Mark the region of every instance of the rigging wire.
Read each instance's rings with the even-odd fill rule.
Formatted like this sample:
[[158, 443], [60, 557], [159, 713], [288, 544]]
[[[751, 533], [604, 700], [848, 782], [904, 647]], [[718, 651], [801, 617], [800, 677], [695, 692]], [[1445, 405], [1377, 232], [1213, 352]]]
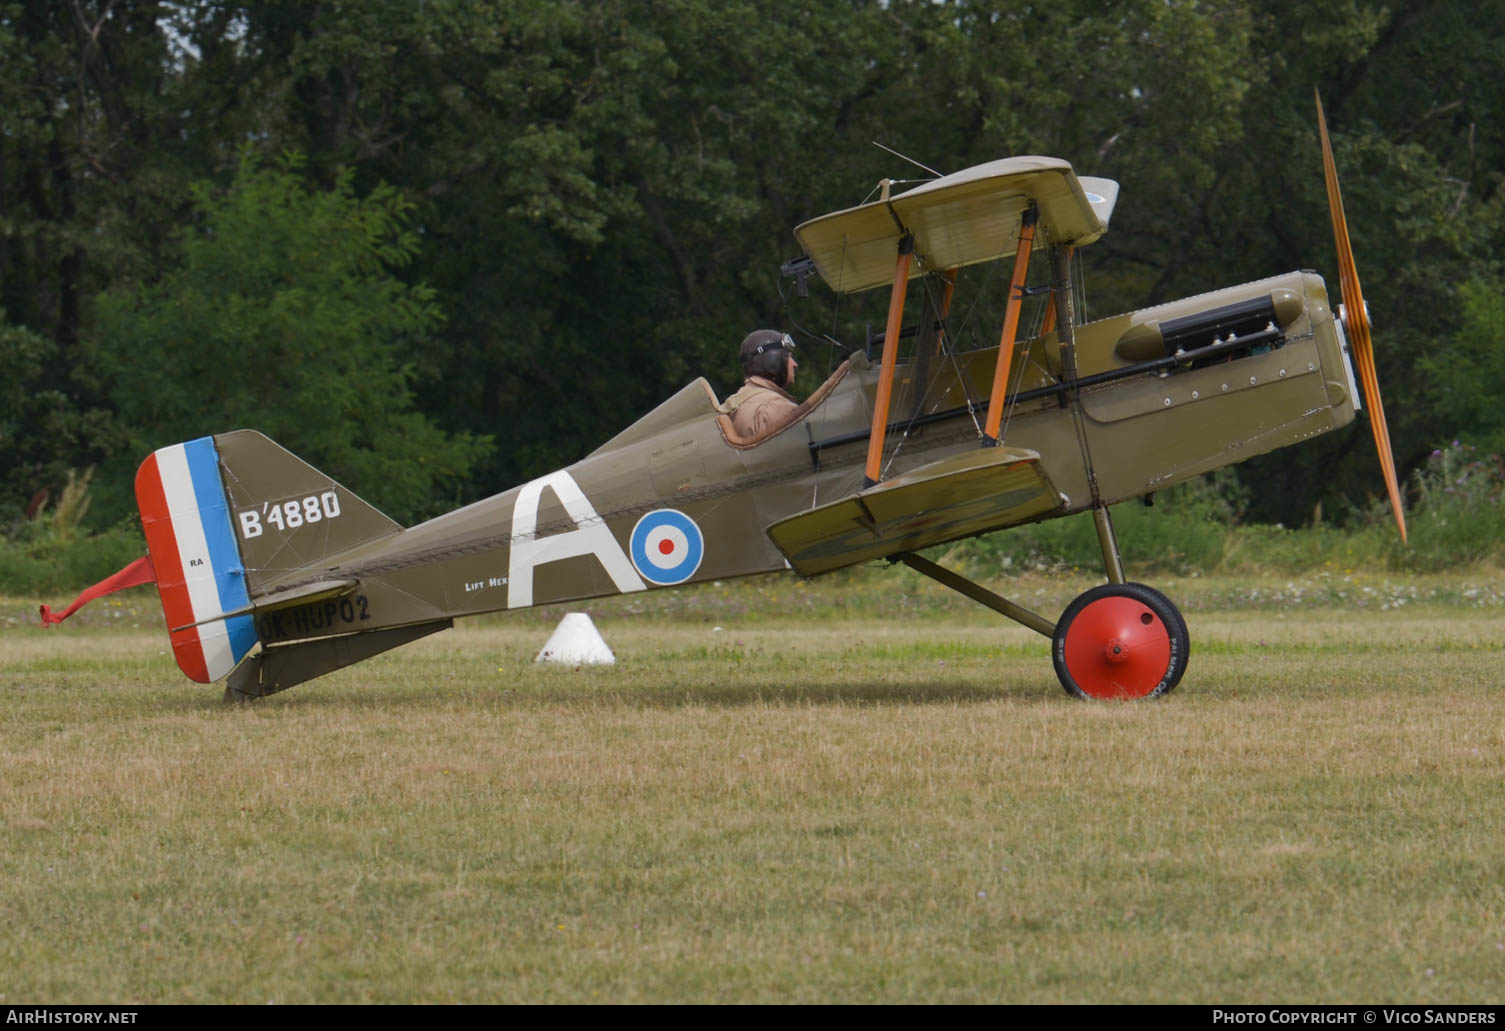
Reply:
[[[786, 317], [790, 323], [803, 338], [826, 344], [831, 352], [850, 351], [846, 344], [827, 334], [817, 333], [806, 328], [794, 317], [793, 308], [786, 293], [783, 277], [779, 278], [778, 291]], [[830, 359], [835, 355], [828, 352], [828, 366], [826, 371], [828, 377], [835, 367], [830, 364]]]
[[1044, 326], [1049, 311], [1054, 302], [1054, 294], [1047, 294], [1046, 303], [1037, 309], [1030, 319], [1028, 333], [1023, 339], [1028, 342], [1035, 342], [1039, 345], [1026, 348], [1013, 378], [1012, 386], [1006, 393], [1006, 408], [1000, 427], [1000, 444], [1006, 437], [1008, 428], [1016, 409], [1026, 372], [1031, 371], [1039, 373], [1044, 381], [1053, 378], [1047, 365], [1043, 364], [1041, 359], [1044, 351]]
[[[911, 393], [923, 386], [923, 392], [913, 406], [902, 432], [898, 434], [893, 449], [884, 466], [884, 475], [913, 431], [914, 424], [939, 377], [934, 375], [922, 385], [915, 382], [912, 375], [911, 380]], [[941, 338], [944, 347], [944, 319], [940, 317], [940, 306], [935, 291], [934, 273], [926, 272], [921, 278], [921, 286], [924, 297], [916, 335], [917, 348], [915, 357], [919, 358], [918, 345], [925, 337], [925, 316], [933, 312], [942, 323]]]
[[[979, 437], [984, 433], [977, 417], [978, 404], [958, 358], [960, 339], [972, 331], [971, 324], [981, 302], [989, 293], [999, 264], [988, 262], [988, 270], [966, 313], [953, 332], [948, 319], [940, 315], [940, 305], [936, 296], [936, 274], [928, 269], [923, 255], [916, 251], [915, 258], [922, 270], [921, 283], [928, 305], [922, 308], [922, 313], [933, 311], [940, 322], [940, 352], [949, 362], [966, 400], [966, 407]], [[840, 303], [843, 295], [840, 280], [836, 285], [832, 308], [832, 333], [815, 333], [795, 320], [781, 276], [778, 286], [779, 295], [789, 321], [804, 338], [825, 343], [831, 351], [827, 362], [838, 351], [849, 348], [833, 335], [839, 328]], [[932, 376], [927, 382], [902, 431], [895, 435], [894, 445], [882, 466], [884, 478], [902, 449], [941, 376]], [[1041, 366], [1032, 347], [1024, 351], [1028, 361], [1018, 362], [1011, 390], [1006, 389], [1007, 405], [1001, 424], [999, 440], [1003, 440], [1015, 409], [1027, 366], [1031, 366], [1049, 375], [1049, 370]], [[1080, 255], [1074, 253], [1071, 260], [1076, 274], [1071, 276], [1074, 306], [1077, 311], [1085, 312], [1085, 294], [1080, 275]], [[1042, 306], [1032, 317], [1029, 339], [1039, 339], [1047, 307]], [[844, 237], [840, 266], [844, 280], [848, 240]], [[929, 180], [890, 180], [891, 186]], [[866, 204], [880, 187], [879, 182], [861, 203]], [[922, 385], [912, 383], [911, 392]], [[942, 402], [937, 399], [931, 411]]]
[[873, 139], [872, 144], [892, 154], [913, 165], [931, 173], [933, 178], [942, 178], [943, 174], [915, 160], [880, 142]]
[[[979, 438], [983, 431], [977, 417], [978, 401], [973, 395], [967, 378], [958, 359], [957, 342], [964, 332], [991, 284], [996, 267], [990, 264], [988, 273], [966, 314], [953, 334], [947, 318], [940, 318], [942, 354], [947, 358], [967, 402], [967, 410]], [[934, 376], [925, 386], [918, 405], [914, 407], [902, 432], [897, 434], [893, 450], [886, 458], [883, 468], [884, 477], [912, 432], [913, 426], [930, 395], [932, 387], [940, 382], [940, 376]], [[941, 307], [935, 294], [936, 276], [930, 272], [920, 280], [930, 307], [938, 314]], [[938, 400], [932, 410], [940, 404]]]
[[[959, 385], [967, 402], [968, 414], [974, 424], [974, 428], [981, 436], [982, 428], [977, 419], [977, 400], [973, 395], [967, 378], [957, 358], [957, 343], [945, 318], [941, 317], [941, 352], [949, 361]], [[965, 320], [959, 330], [965, 328]], [[939, 399], [936, 404], [940, 405]]]
[[971, 305], [958, 328], [958, 338], [962, 330], [967, 329], [982, 299], [987, 295], [998, 268], [999, 262], [989, 262], [987, 273], [977, 293], [974, 297]]
[[1091, 321], [1087, 311], [1083, 270], [1083, 261], [1080, 249], [1074, 249], [1071, 256], [1072, 269], [1071, 277], [1074, 288], [1074, 307], [1076, 315], [1074, 321], [1076, 325], [1082, 325]]
[[849, 238], [844, 234], [842, 244], [840, 271], [833, 301], [832, 320], [832, 329], [828, 337], [833, 338], [839, 329], [839, 319], [840, 303], [845, 294], [841, 288], [844, 284], [847, 251]]
[[[923, 254], [916, 250], [913, 258], [922, 271], [920, 279], [925, 298], [917, 324], [916, 342], [923, 338], [923, 322], [926, 314], [932, 310], [939, 313], [939, 306], [933, 293], [933, 278], [935, 274], [928, 269], [928, 264]], [[914, 407], [902, 431], [895, 435], [894, 443], [881, 467], [880, 479], [886, 479], [890, 469], [909, 437], [920, 408], [929, 394], [930, 384], [926, 383], [918, 405]], [[920, 388], [911, 377], [911, 393]], [[898, 330], [902, 336], [902, 323]], [[885, 339], [885, 348], [889, 342]], [[899, 342], [895, 341], [896, 349]]]

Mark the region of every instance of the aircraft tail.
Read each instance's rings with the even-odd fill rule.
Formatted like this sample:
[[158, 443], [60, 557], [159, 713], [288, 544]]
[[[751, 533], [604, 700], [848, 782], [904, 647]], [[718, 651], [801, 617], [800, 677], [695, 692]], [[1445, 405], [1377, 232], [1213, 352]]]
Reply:
[[257, 432], [242, 430], [161, 448], [143, 461], [135, 480], [136, 496], [176, 661], [189, 678], [206, 684], [225, 677], [257, 644], [256, 610], [355, 586], [351, 581], [320, 581], [318, 567], [331, 555], [400, 532], [401, 527], [351, 492]]
[[215, 615], [247, 609], [250, 599], [219, 472], [213, 438], [207, 437], [157, 450], [139, 468], [135, 483], [137, 500], [176, 661], [186, 675], [205, 684], [226, 676], [257, 642], [252, 615], [248, 614], [212, 620]]

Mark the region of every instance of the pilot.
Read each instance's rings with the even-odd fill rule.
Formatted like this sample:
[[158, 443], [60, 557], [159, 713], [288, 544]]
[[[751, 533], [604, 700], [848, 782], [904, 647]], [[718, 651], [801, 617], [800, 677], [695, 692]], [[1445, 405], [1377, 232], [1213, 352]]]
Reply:
[[748, 334], [741, 343], [738, 356], [746, 378], [742, 387], [723, 402], [717, 410], [732, 417], [735, 432], [744, 437], [756, 437], [786, 419], [798, 406], [788, 392], [792, 386], [797, 365], [794, 357], [795, 343], [788, 334], [769, 329], [761, 329]]

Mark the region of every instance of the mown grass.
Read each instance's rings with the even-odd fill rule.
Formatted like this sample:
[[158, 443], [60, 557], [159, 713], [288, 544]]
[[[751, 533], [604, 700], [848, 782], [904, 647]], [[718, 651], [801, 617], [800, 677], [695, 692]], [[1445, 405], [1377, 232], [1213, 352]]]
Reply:
[[[559, 610], [485, 618], [250, 707], [227, 707], [172, 668], [147, 591], [46, 634], [23, 625], [24, 605], [6, 603], [0, 638], [0, 1002], [944, 1001], [949, 1002], [1498, 1001], [1505, 989], [1505, 725], [1498, 700], [1505, 583], [1493, 573], [1400, 579], [1334, 570], [1292, 580], [1182, 579], [1160, 585], [1185, 605], [1194, 640], [1190, 673], [1172, 697], [1146, 705], [1081, 705], [1056, 686], [1045, 640], [897, 571], [805, 584], [782, 577], [618, 600], [589, 607], [620, 660], [614, 668], [538, 668], [532, 661]], [[1026, 576], [1010, 592], [1053, 616], [1086, 579]]]

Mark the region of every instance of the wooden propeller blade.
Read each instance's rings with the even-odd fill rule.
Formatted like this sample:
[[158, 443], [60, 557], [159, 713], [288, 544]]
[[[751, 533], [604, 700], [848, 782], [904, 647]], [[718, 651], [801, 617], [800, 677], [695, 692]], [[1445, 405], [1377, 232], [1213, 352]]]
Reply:
[[1318, 121], [1323, 153], [1323, 167], [1339, 265], [1339, 276], [1349, 338], [1370, 418], [1371, 427], [1396, 522], [1404, 543], [1407, 534], [1392, 450], [1379, 390], [1369, 324], [1354, 260], [1321, 100], [1318, 92], [1316, 99]]

